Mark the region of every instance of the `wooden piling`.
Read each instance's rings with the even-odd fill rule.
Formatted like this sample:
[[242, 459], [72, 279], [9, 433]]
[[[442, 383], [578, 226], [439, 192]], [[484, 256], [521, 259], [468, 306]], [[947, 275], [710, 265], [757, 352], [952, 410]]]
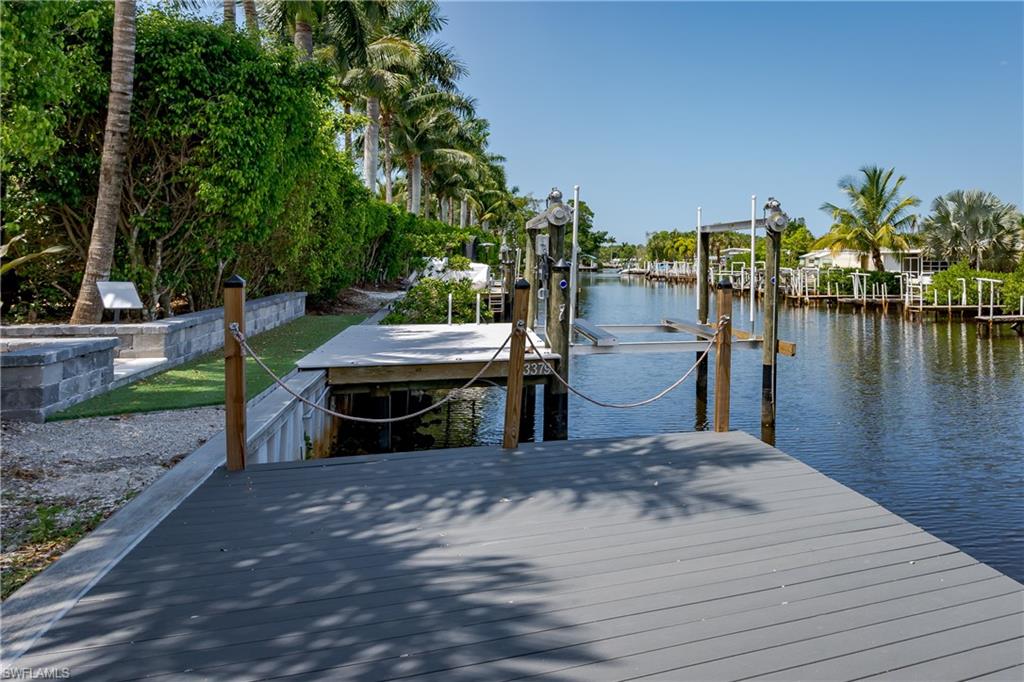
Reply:
[[226, 464], [228, 471], [236, 471], [245, 469], [246, 451], [246, 383], [244, 355], [240, 344], [234, 337], [230, 328], [232, 324], [237, 324], [240, 331], [245, 332], [245, 280], [235, 274], [224, 282], [224, 290], [225, 416]]
[[724, 279], [718, 284], [716, 314], [721, 321], [716, 340], [716, 370], [714, 400], [714, 431], [719, 432], [729, 431], [730, 388], [731, 376], [732, 305], [733, 291], [732, 282]]
[[776, 367], [778, 343], [777, 325], [778, 321], [779, 286], [778, 278], [781, 247], [781, 233], [768, 229], [766, 233], [765, 296], [763, 331], [762, 391], [761, 410], [761, 438], [765, 443], [774, 444], [775, 440], [776, 410]]
[[551, 379], [545, 384], [544, 407], [544, 440], [563, 440], [568, 438], [568, 391], [563, 382], [568, 383], [570, 362], [569, 292], [570, 268], [565, 265], [565, 225], [549, 222], [549, 254], [550, 258], [546, 323], [545, 327], [547, 339], [552, 350], [561, 357], [557, 369], [562, 381]]
[[515, 283], [512, 306], [512, 333], [508, 366], [503, 442], [503, 449], [515, 449], [519, 443], [520, 423], [523, 404], [523, 374], [527, 327], [526, 321], [531, 293], [529, 281], [521, 279]]

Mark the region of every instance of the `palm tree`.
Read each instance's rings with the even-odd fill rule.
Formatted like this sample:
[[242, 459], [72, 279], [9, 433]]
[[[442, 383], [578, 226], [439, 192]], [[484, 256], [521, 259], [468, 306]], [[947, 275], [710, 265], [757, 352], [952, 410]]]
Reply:
[[900, 176], [893, 182], [894, 169], [883, 169], [874, 165], [859, 169], [864, 178], [859, 184], [850, 176], [839, 181], [839, 187], [849, 198], [850, 208], [842, 208], [830, 203], [824, 203], [821, 208], [832, 216], [833, 222], [829, 232], [815, 243], [816, 248], [829, 248], [835, 255], [844, 250], [853, 250], [862, 253], [862, 268], [867, 269], [867, 257], [869, 254], [877, 271], [885, 271], [881, 250], [890, 249], [898, 252], [910, 248], [906, 237], [902, 234], [915, 224], [916, 216], [909, 213], [909, 209], [920, 204], [920, 200], [913, 196], [901, 198], [898, 191], [906, 180], [905, 176]]
[[235, 0], [224, 0], [223, 5], [223, 17], [224, 25], [234, 29], [236, 26], [236, 4]]
[[[465, 161], [471, 161], [468, 154], [454, 145], [462, 116], [471, 116], [474, 110], [474, 102], [461, 94], [441, 91], [434, 85], [425, 85], [408, 93], [396, 111], [392, 139], [395, 150], [402, 158], [406, 171], [409, 197], [408, 210], [416, 215], [421, 212], [422, 194], [425, 184], [429, 192], [429, 181], [437, 162], [458, 157]], [[424, 158], [428, 159], [425, 173]]]
[[255, 0], [242, 0], [246, 24], [247, 31], [252, 34], [257, 34], [259, 30], [259, 26], [258, 17]]
[[1024, 232], [1021, 214], [1013, 204], [1005, 203], [993, 194], [979, 190], [956, 190], [935, 199], [932, 204], [932, 214], [923, 222], [922, 235], [927, 252], [934, 257], [952, 262], [967, 260], [973, 268], [1003, 269], [1012, 266], [1019, 251], [1024, 250]]
[[96, 284], [109, 278], [113, 263], [114, 251], [120, 208], [127, 142], [129, 130], [134, 81], [136, 0], [115, 0], [110, 88], [96, 207], [85, 269], [81, 286], [71, 319], [71, 324], [94, 324], [101, 321], [103, 312], [102, 302]]
[[320, 23], [328, 6], [323, 0], [265, 0], [262, 4], [265, 25], [273, 32], [281, 36], [288, 36], [299, 51], [301, 60], [306, 61], [312, 59], [314, 44], [313, 31]]

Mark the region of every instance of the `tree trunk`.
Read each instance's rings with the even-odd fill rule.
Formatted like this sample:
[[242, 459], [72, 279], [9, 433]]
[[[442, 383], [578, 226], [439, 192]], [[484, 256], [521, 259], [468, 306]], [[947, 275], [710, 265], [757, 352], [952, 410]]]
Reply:
[[371, 194], [375, 194], [378, 165], [379, 149], [379, 100], [374, 97], [367, 97], [367, 115], [369, 120], [364, 138], [364, 175], [365, 183]]
[[294, 38], [293, 37], [294, 46], [301, 52], [301, 61], [307, 61], [312, 58], [313, 50], [313, 43], [311, 25], [307, 22], [296, 19]]
[[419, 215], [421, 210], [422, 183], [422, 163], [420, 155], [415, 155], [412, 159], [411, 171], [407, 190], [410, 196], [410, 212], [415, 215]]
[[461, 198], [460, 207], [460, 228], [465, 230], [468, 226], [469, 210], [468, 200], [465, 196]]
[[[344, 134], [345, 150], [351, 160], [352, 157], [352, 151], [353, 141], [352, 132], [350, 129], [346, 129]], [[351, 103], [347, 101], [343, 103], [343, 110], [346, 115], [351, 115], [352, 111], [351, 107]]]
[[135, 0], [115, 0], [115, 10], [110, 88], [95, 215], [83, 279], [71, 320], [71, 324], [95, 324], [102, 320], [103, 308], [96, 282], [108, 280], [112, 267], [120, 207], [133, 92], [133, 76], [135, 56], [135, 27], [136, 7]]
[[223, 22], [225, 26], [228, 26], [234, 30], [236, 26], [236, 5], [235, 0], [224, 0], [223, 5]]
[[430, 193], [430, 183], [432, 172], [429, 168], [422, 171], [423, 187], [421, 196], [422, 198], [422, 208], [424, 217], [431, 218], [433, 212], [432, 199]]
[[381, 128], [383, 148], [383, 159], [385, 182], [385, 201], [389, 204], [393, 202], [393, 183], [392, 172], [393, 168], [390, 140], [390, 114], [384, 113], [381, 118]]
[[872, 258], [875, 265], [876, 271], [881, 272], [885, 272], [884, 260], [880, 250], [876, 248], [872, 250]]
[[258, 16], [256, 7], [255, 0], [242, 0], [246, 24], [247, 31], [252, 34], [257, 34], [259, 30]]

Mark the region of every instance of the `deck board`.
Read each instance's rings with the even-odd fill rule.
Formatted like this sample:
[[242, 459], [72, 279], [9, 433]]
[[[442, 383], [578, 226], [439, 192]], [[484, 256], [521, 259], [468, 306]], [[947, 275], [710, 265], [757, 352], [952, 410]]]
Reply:
[[306, 679], [504, 680], [525, 677], [566, 680], [797, 678], [850, 679], [879, 675], [917, 679], [956, 679], [1012, 672], [1021, 662], [1022, 585], [808, 467], [742, 433], [704, 433], [525, 445], [515, 453], [476, 448], [256, 467], [237, 474], [218, 471], [99, 582], [21, 658], [17, 667], [69, 667], [74, 677], [110, 680], [147, 677], [245, 680], [296, 676]]

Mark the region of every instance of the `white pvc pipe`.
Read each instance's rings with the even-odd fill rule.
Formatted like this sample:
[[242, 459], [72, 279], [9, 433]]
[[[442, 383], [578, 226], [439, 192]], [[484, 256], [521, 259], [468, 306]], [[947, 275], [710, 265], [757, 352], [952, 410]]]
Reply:
[[572, 339], [572, 333], [576, 312], [578, 277], [578, 261], [579, 253], [578, 236], [579, 230], [580, 198], [580, 185], [574, 185], [574, 205], [572, 235], [572, 245], [570, 277], [569, 310], [569, 325], [570, 343]]
[[475, 320], [478, 325], [481, 323], [481, 294], [478, 292], [476, 295], [476, 303]]
[[450, 326], [452, 324], [453, 310], [453, 294], [449, 292], [448, 297], [448, 303], [447, 322]]
[[751, 332], [754, 333], [756, 290], [756, 274], [755, 255], [756, 233], [756, 195], [751, 195], [751, 202], [750, 253], [750, 314]]
[[702, 209], [699, 205], [697, 208], [696, 248], [697, 282], [698, 286], [696, 299], [697, 303], [697, 312], [699, 318], [700, 308], [700, 298], [699, 291], [701, 284], [699, 280], [702, 260], [701, 239], [701, 229]]

